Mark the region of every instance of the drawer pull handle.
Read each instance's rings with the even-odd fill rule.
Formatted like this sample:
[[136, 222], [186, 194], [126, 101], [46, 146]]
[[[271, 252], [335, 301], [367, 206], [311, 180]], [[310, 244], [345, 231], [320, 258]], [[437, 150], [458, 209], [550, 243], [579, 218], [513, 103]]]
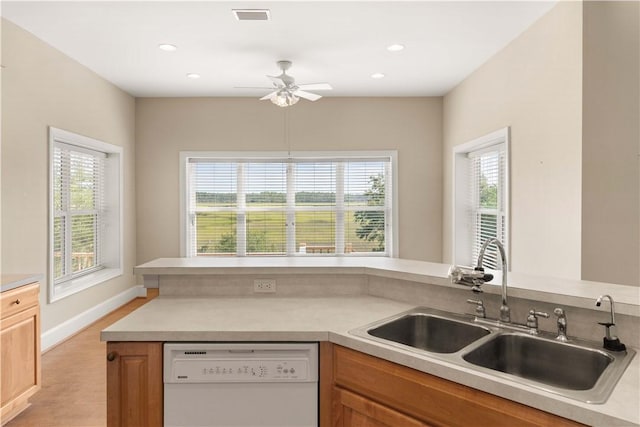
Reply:
[[110, 361], [110, 362], [115, 360], [117, 356], [117, 352], [109, 352], [107, 355], [107, 360]]
[[18, 305], [21, 303], [20, 299], [16, 299], [13, 303], [13, 304]]

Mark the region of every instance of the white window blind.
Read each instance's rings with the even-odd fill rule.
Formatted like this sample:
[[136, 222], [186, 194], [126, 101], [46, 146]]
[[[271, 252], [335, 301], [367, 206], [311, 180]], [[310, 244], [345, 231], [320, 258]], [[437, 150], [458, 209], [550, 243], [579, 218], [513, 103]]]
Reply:
[[390, 192], [391, 176], [391, 161], [390, 157], [358, 158], [297, 158], [241, 159], [189, 157], [186, 166], [186, 184], [187, 256], [252, 255], [284, 255], [288, 256], [390, 254], [392, 199]]
[[63, 143], [57, 142], [53, 146], [52, 169], [53, 230], [53, 273], [54, 283], [59, 283], [97, 270], [102, 268], [100, 244], [102, 236], [102, 227], [104, 207], [105, 153], [95, 151]]
[[[472, 225], [472, 259], [477, 259], [481, 248], [485, 241], [492, 238], [496, 238], [506, 245], [505, 230], [505, 155], [503, 143], [486, 149], [470, 152], [468, 155], [470, 159], [470, 196], [471, 216], [470, 221]], [[485, 267], [496, 269], [500, 267], [500, 259], [496, 245], [492, 245], [487, 248], [484, 258]]]
[[[453, 148], [454, 159], [453, 178], [453, 232], [452, 259], [454, 264], [472, 266], [477, 263], [479, 250], [487, 239], [496, 238], [503, 244], [507, 257], [509, 253], [509, 128], [506, 127], [467, 142], [458, 145]], [[490, 245], [485, 253], [484, 263], [485, 267], [495, 269], [500, 267], [499, 253], [494, 245]]]

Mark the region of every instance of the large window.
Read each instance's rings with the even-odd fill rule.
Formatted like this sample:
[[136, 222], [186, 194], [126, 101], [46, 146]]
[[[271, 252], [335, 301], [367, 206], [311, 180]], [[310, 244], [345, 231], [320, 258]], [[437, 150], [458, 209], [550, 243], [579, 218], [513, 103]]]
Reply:
[[394, 255], [393, 230], [393, 166], [395, 155], [389, 152], [338, 156], [323, 153], [284, 155], [280, 153], [257, 153], [242, 157], [237, 153], [181, 153], [184, 185], [183, 206], [183, 256], [240, 256], [263, 255], [308, 256], [380, 255], [390, 256]]
[[50, 297], [52, 301], [71, 294], [121, 274], [120, 185], [121, 148], [103, 142], [50, 127]]
[[[455, 165], [454, 182], [455, 189], [454, 236], [454, 263], [459, 264], [474, 265], [484, 242], [489, 239], [496, 238], [502, 242], [508, 254], [509, 243], [508, 236], [508, 128], [506, 128], [454, 148]], [[495, 245], [490, 245], [485, 254], [483, 266], [494, 269], [500, 268], [499, 254]]]

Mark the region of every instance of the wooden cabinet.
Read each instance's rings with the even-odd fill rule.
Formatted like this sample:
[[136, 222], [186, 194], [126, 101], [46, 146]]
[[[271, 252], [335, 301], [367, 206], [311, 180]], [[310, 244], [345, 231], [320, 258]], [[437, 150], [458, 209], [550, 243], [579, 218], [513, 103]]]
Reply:
[[325, 375], [333, 380], [332, 407], [332, 426], [337, 427], [427, 426], [462, 426], [479, 425], [502, 426], [577, 426], [581, 424], [515, 402], [399, 365], [339, 346], [333, 346], [333, 371]]
[[29, 406], [28, 399], [41, 388], [41, 380], [39, 284], [33, 283], [0, 293], [0, 419], [3, 425]]
[[163, 403], [162, 342], [107, 342], [107, 427], [161, 427], [163, 420]]
[[337, 387], [334, 390], [336, 403], [335, 425], [354, 427], [394, 427], [398, 426], [411, 427], [427, 427], [428, 425], [416, 419], [403, 414], [397, 411], [368, 399], [359, 395]]
[[[395, 427], [460, 426], [485, 425], [495, 427], [578, 426], [582, 424], [509, 400], [327, 342], [320, 342], [319, 418], [321, 427]], [[162, 342], [108, 342], [107, 349], [107, 427], [162, 426], [163, 419]]]

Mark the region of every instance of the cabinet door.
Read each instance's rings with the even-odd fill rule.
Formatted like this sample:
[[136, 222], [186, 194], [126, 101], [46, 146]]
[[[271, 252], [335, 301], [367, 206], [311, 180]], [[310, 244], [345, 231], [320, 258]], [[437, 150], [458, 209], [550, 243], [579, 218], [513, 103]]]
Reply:
[[341, 389], [345, 389], [400, 412], [423, 422], [440, 425], [465, 427], [478, 425], [511, 427], [570, 426], [583, 425], [527, 406], [440, 378], [346, 348], [334, 345], [334, 369], [333, 374], [334, 384]]
[[163, 410], [162, 351], [162, 342], [108, 342], [107, 348], [107, 427], [162, 427]]
[[40, 387], [40, 353], [39, 338], [40, 334], [39, 321], [39, 308], [35, 306], [19, 312], [2, 320], [2, 328], [0, 335], [1, 366], [0, 371], [0, 400], [1, 404], [0, 417], [4, 422], [13, 417], [28, 405], [28, 398], [34, 394]]
[[334, 427], [395, 427], [399, 426], [408, 427], [427, 427], [428, 425], [394, 410], [370, 400], [364, 397], [336, 387], [334, 390], [335, 404], [335, 416]]

